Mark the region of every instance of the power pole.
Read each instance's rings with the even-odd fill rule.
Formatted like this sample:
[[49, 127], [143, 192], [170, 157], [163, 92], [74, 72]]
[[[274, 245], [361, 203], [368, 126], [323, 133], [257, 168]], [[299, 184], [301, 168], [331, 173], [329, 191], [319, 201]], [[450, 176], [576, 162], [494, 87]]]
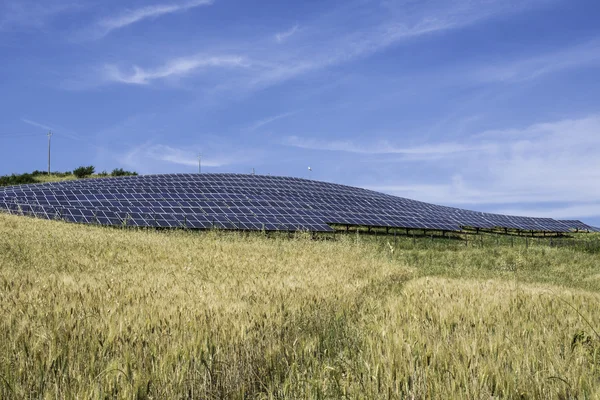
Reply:
[[48, 175], [50, 175], [51, 171], [51, 138], [53, 134], [50, 130], [47, 135], [48, 137]]
[[201, 174], [201, 154], [199, 154], [198, 157], [198, 173]]

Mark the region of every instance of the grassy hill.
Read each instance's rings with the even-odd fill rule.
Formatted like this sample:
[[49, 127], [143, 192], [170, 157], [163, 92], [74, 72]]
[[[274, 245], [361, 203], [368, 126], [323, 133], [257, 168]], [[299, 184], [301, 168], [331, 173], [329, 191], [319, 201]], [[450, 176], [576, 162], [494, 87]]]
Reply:
[[6, 186], [41, 183], [66, 181], [87, 178], [113, 177], [137, 175], [137, 172], [126, 171], [121, 168], [114, 169], [111, 173], [104, 171], [99, 173], [95, 173], [95, 169], [92, 165], [88, 167], [79, 167], [73, 171], [61, 172], [55, 172], [48, 174], [45, 172], [36, 170], [31, 173], [16, 174], [0, 176], [0, 187]]
[[[77, 178], [73, 175], [61, 175], [53, 174], [49, 175], [45, 174], [46, 175], [36, 175], [32, 178], [35, 180], [35, 183], [58, 182], [63, 181], [76, 180]], [[95, 176], [90, 176], [93, 177]]]
[[[542, 239], [528, 244], [490, 241], [486, 246], [456, 241], [436, 242], [350, 235], [314, 241], [306, 235], [265, 237], [260, 234], [137, 231], [76, 225], [0, 214], [0, 337], [10, 340], [0, 340], [0, 398], [346, 398], [598, 398], [600, 394], [600, 308], [600, 256], [593, 250], [550, 247]], [[585, 235], [587, 241], [596, 241], [598, 236]]]

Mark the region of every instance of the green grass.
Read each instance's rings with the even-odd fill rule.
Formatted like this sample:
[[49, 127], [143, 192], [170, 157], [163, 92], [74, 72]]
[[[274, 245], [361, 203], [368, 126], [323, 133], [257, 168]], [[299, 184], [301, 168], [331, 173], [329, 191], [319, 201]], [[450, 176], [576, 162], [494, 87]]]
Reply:
[[78, 179], [73, 175], [65, 175], [67, 176], [50, 174], [51, 175], [36, 175], [33, 177], [37, 184], [38, 183], [58, 182], [76, 180]]
[[[52, 175], [39, 175], [33, 176], [37, 183], [60, 182], [64, 181], [68, 181], [79, 180], [75, 175], [56, 175], [50, 174]], [[82, 179], [105, 178], [114, 178], [110, 175], [102, 175], [94, 174]]]
[[[598, 398], [600, 394], [600, 311], [600, 256], [586, 245], [578, 248], [550, 247], [540, 239], [526, 244], [517, 239], [485, 237], [483, 241], [436, 240], [336, 234], [335, 240], [311, 240], [310, 235], [288, 235], [138, 231], [75, 225], [0, 214], [0, 339], [0, 376], [0, 398], [7, 398], [261, 398]], [[578, 235], [593, 244], [597, 235]]]
[[[59, 174], [41, 174], [31, 175], [32, 180], [31, 184], [68, 181], [79, 180], [75, 175], [69, 174], [57, 173]], [[110, 175], [92, 174], [84, 179], [97, 178], [111, 178], [115, 176]]]

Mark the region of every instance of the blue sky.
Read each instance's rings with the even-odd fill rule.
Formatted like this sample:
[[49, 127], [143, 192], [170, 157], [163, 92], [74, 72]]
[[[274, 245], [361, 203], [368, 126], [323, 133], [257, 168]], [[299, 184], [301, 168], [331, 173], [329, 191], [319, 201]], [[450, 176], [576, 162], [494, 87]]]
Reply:
[[53, 170], [68, 170], [91, 163], [99, 170], [120, 167], [146, 173], [197, 172], [197, 153], [201, 153], [204, 172], [234, 172], [297, 176], [318, 179], [368, 188], [419, 200], [477, 210], [532, 216], [577, 218], [600, 227], [600, 3], [589, 0], [495, 0], [265, 1], [255, 2], [224, 0], [139, 1], [5, 0], [0, 1], [0, 174], [46, 169], [47, 130], [53, 130]]

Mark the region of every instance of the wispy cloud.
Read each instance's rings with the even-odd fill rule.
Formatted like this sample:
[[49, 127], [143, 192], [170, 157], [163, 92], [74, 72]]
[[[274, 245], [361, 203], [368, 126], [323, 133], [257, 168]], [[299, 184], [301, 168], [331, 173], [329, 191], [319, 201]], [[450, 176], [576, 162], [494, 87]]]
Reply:
[[[190, 151], [165, 145], [153, 145], [145, 149], [146, 156], [154, 159], [184, 166], [197, 167], [199, 162], [198, 155]], [[202, 165], [206, 167], [220, 167], [230, 163], [231, 162], [223, 159], [209, 159], [201, 159]]]
[[485, 67], [477, 67], [469, 73], [475, 79], [482, 82], [494, 82], [517, 83], [536, 79], [550, 74], [588, 65], [600, 65], [600, 39], [594, 39], [594, 40], [556, 51], [536, 56]]
[[562, 219], [596, 217], [600, 215], [600, 202], [594, 203], [584, 203], [573, 205], [568, 205], [549, 207], [551, 208], [538, 209], [530, 207], [512, 208], [498, 208], [496, 212], [509, 215], [525, 215], [544, 218], [555, 218]]
[[108, 65], [104, 67], [105, 78], [107, 81], [123, 83], [129, 84], [144, 85], [148, 84], [155, 80], [164, 79], [172, 77], [179, 77], [187, 75], [204, 68], [224, 68], [247, 67], [250, 65], [242, 57], [238, 56], [198, 56], [174, 59], [162, 66], [156, 68], [146, 69], [134, 65], [131, 72], [125, 72], [115, 65]]
[[[251, 65], [253, 69], [237, 74], [232, 74], [216, 84], [215, 90], [250, 91], [270, 86], [310, 72], [319, 70], [369, 56], [405, 41], [420, 37], [463, 27], [476, 23], [496, 15], [514, 11], [516, 2], [494, 0], [477, 0], [466, 2], [459, 0], [435, 1], [431, 4], [410, 8], [410, 13], [388, 15], [380, 10], [378, 15], [372, 16], [372, 7], [364, 7], [352, 17], [367, 20], [352, 31], [338, 24], [339, 14], [323, 17], [311, 23], [311, 34], [300, 41], [294, 41], [294, 46], [280, 47], [270, 38], [253, 38], [215, 47], [215, 49], [222, 47], [233, 49], [233, 53], [244, 54], [244, 59], [224, 60], [228, 66]], [[199, 67], [196, 56], [185, 56], [164, 61], [164, 67], [155, 69], [133, 65], [131, 73], [125, 73], [113, 65], [108, 66], [108, 81], [114, 82], [146, 84], [153, 80], [176, 74], [183, 75]], [[276, 35], [275, 42], [283, 42], [301, 29], [299, 24], [289, 30]], [[223, 57], [219, 54], [222, 50], [203, 50], [203, 57], [219, 60]], [[529, 0], [518, 4], [540, 3], [545, 0]], [[361, 12], [367, 15], [360, 18]], [[198, 53], [196, 48], [191, 53]]]
[[208, 138], [202, 146], [192, 145], [183, 147], [160, 143], [148, 142], [134, 146], [124, 153], [118, 155], [117, 160], [120, 164], [144, 173], [152, 173], [168, 171], [186, 171], [190, 172], [198, 170], [198, 152], [191, 149], [198, 149], [202, 151], [201, 162], [202, 168], [217, 169], [248, 164], [253, 160], [260, 159], [260, 152], [250, 148], [241, 149], [233, 145], [226, 146], [217, 138]]
[[400, 41], [452, 28], [453, 24], [442, 21], [425, 21], [415, 26], [388, 24], [373, 27], [369, 29], [332, 37], [324, 37], [311, 46], [307, 46], [303, 53], [291, 52], [287, 59], [279, 61], [282, 55], [278, 55], [273, 61], [266, 60], [261, 63], [263, 69], [257, 69], [256, 74], [247, 81], [245, 87], [254, 89], [265, 87], [294, 78], [300, 75], [330, 67], [368, 56], [381, 51]]
[[[335, 25], [339, 16], [335, 16], [336, 21], [323, 20], [319, 21], [321, 28], [320, 33], [316, 27], [315, 32], [310, 38], [311, 44], [302, 43], [301, 51], [291, 50], [289, 59], [270, 63], [271, 67], [259, 72], [250, 82], [250, 87], [265, 87], [310, 72], [337, 65], [373, 55], [401, 43], [425, 36], [463, 28], [496, 16], [514, 12], [545, 3], [551, 0], [502, 1], [496, 0], [475, 0], [471, 1], [455, 0], [436, 0], [429, 2], [424, 2], [416, 7], [406, 7], [402, 1], [399, 9], [387, 16], [373, 18], [379, 22], [369, 24], [352, 31], [344, 30], [337, 31], [329, 29], [329, 25]], [[368, 20], [374, 17], [368, 13], [374, 8], [370, 6], [364, 17]], [[273, 50], [278, 53], [279, 49]]]
[[278, 43], [282, 43], [299, 31], [300, 27], [298, 24], [297, 24], [293, 26], [293, 27], [286, 31], [277, 33], [275, 35], [275, 39]]
[[[445, 166], [455, 173], [451, 179], [437, 183], [421, 184], [408, 181], [384, 183], [370, 188], [402, 196], [440, 204], [473, 205], [496, 205], [490, 211], [518, 214], [564, 217], [600, 216], [600, 207], [593, 208], [600, 203], [600, 187], [594, 183], [600, 182], [600, 115], [593, 115], [588, 117], [536, 124], [519, 129], [489, 131], [482, 135], [475, 135], [469, 140], [475, 145], [483, 142], [493, 145], [487, 153], [465, 153], [457, 163]], [[555, 206], [562, 203], [568, 206]]]
[[47, 125], [33, 121], [29, 119], [23, 118], [21, 118], [21, 121], [29, 125], [47, 130], [51, 131], [51, 130], [55, 129]]
[[55, 134], [69, 138], [69, 139], [78, 140], [78, 141], [83, 140], [80, 136], [70, 131], [71, 130], [64, 129], [58, 126], [53, 127], [48, 124], [42, 123], [37, 122], [30, 119], [25, 118], [21, 118], [21, 121], [27, 124], [47, 131], [51, 131]]
[[[147, 143], [135, 147], [120, 157], [120, 162], [125, 165], [142, 170], [147, 169], [147, 164], [158, 161], [188, 167], [198, 168], [198, 154], [189, 150], [162, 144], [155, 144]], [[230, 164], [232, 161], [224, 158], [211, 158], [203, 157], [201, 161], [203, 167], [221, 167]]]
[[83, 6], [74, 2], [70, 2], [51, 0], [42, 2], [27, 0], [7, 0], [0, 3], [0, 31], [5, 31], [27, 29], [41, 29], [47, 26], [53, 20], [61, 15], [79, 10], [83, 8]]
[[281, 114], [262, 119], [252, 124], [248, 129], [250, 131], [254, 131], [264, 126], [272, 123], [279, 120], [287, 118], [297, 113], [295, 112], [287, 112]]
[[384, 140], [373, 143], [356, 143], [352, 141], [325, 141], [314, 139], [308, 139], [295, 136], [289, 136], [283, 142], [284, 145], [311, 150], [343, 152], [378, 155], [385, 154], [397, 154], [411, 156], [428, 159], [432, 156], [445, 156], [468, 152], [486, 151], [490, 149], [490, 145], [485, 143], [475, 144], [447, 143], [438, 143], [412, 147], [400, 147], [392, 144], [388, 141]]
[[181, 12], [201, 6], [205, 6], [213, 4], [213, 0], [193, 0], [178, 4], [157, 4], [136, 9], [128, 10], [117, 15], [100, 20], [97, 24], [101, 31], [101, 36], [106, 35], [115, 30], [123, 28], [141, 21], [147, 19], [157, 18], [164, 15]]

